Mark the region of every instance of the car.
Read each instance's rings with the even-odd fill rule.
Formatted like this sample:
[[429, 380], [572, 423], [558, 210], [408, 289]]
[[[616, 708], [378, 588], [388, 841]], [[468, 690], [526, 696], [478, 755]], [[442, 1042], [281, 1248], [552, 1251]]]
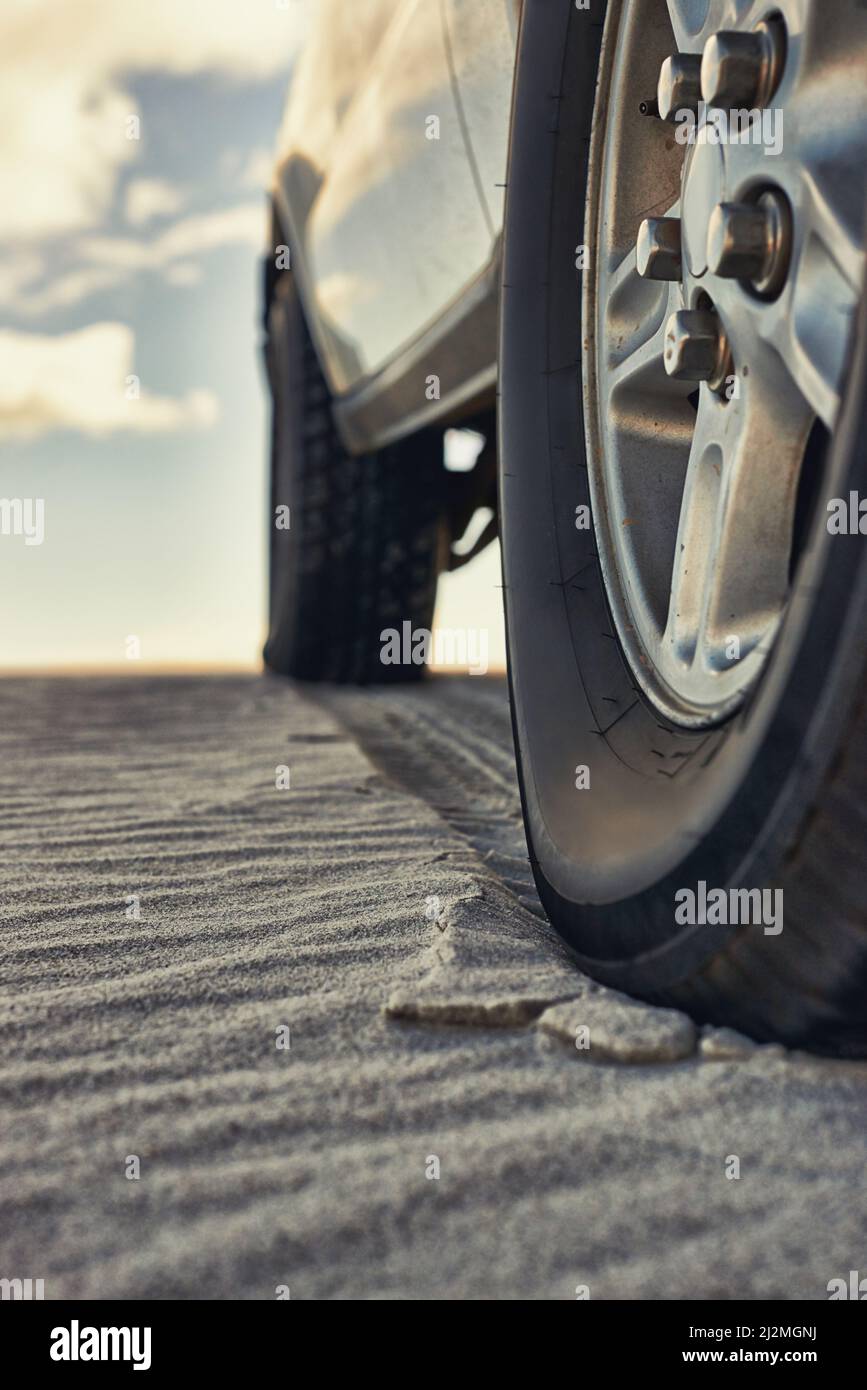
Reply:
[[[383, 630], [430, 629], [438, 575], [467, 557], [454, 549], [480, 506], [495, 507], [501, 544], [513, 728], [529, 855], [543, 906], [584, 972], [612, 987], [757, 1037], [854, 1057], [867, 1054], [867, 878], [864, 874], [867, 578], [860, 499], [867, 496], [865, 234], [867, 150], [867, 7], [850, 0], [368, 0], [321, 0], [291, 84], [271, 186], [272, 238], [264, 274], [265, 357], [273, 400], [270, 623], [264, 661], [273, 671], [311, 681], [377, 682], [418, 677], [419, 665], [381, 662]], [[444, 468], [444, 430], [472, 428], [486, 441], [471, 472]]]

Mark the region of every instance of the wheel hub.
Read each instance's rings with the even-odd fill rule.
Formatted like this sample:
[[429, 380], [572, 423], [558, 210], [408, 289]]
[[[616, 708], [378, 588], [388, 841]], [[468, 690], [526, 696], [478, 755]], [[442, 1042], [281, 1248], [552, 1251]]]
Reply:
[[[845, 349], [865, 279], [863, 194], [841, 171], [867, 163], [867, 11], [847, 15], [845, 41], [852, 65], [841, 70], [839, 25], [821, 2], [780, 0], [774, 12], [756, 0], [612, 0], [608, 11], [588, 185], [587, 226], [596, 230], [592, 270], [585, 278], [583, 371], [589, 472], [599, 555], [618, 636], [639, 685], [668, 720], [689, 727], [710, 725], [733, 714], [759, 680], [784, 616], [797, 557], [794, 538], [800, 476], [808, 440], [833, 429], [845, 380]], [[817, 133], [823, 111], [841, 111], [832, 149]]]
[[722, 146], [712, 144], [701, 136], [705, 128], [700, 126], [697, 141], [687, 153], [683, 185], [683, 241], [687, 271], [695, 279], [703, 277], [707, 269], [708, 222], [713, 209], [723, 201], [725, 185], [725, 161]]

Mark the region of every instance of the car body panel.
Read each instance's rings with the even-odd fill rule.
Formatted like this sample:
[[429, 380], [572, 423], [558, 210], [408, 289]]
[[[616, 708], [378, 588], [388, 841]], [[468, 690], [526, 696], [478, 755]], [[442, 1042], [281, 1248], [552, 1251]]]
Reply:
[[311, 33], [294, 75], [280, 136], [273, 194], [278, 229], [292, 245], [292, 263], [316, 346], [335, 399], [338, 421], [348, 447], [359, 452], [396, 438], [493, 390], [495, 378], [497, 273], [506, 145], [515, 36], [514, 0], [366, 0], [352, 8], [342, 0], [319, 0]]
[[499, 238], [503, 226], [511, 97], [517, 36], [518, 7], [514, 0], [444, 0], [453, 74], [459, 104], [470, 144], [471, 154], [493, 241]]

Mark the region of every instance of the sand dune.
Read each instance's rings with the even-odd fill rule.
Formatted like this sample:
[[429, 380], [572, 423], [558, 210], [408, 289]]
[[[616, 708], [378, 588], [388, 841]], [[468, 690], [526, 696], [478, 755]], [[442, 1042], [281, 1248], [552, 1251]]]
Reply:
[[[437, 679], [414, 691], [302, 693], [269, 677], [11, 680], [0, 683], [2, 898], [0, 1276], [44, 1278], [46, 1297], [271, 1299], [284, 1283], [294, 1298], [573, 1298], [580, 1284], [595, 1298], [826, 1298], [828, 1280], [864, 1266], [867, 1213], [860, 1194], [867, 1150], [867, 1065], [835, 1064], [698, 1031], [682, 1016], [615, 999], [579, 976], [541, 914], [528, 872], [518, 810], [503, 681]], [[575, 1029], [589, 1019], [601, 1043], [592, 1060], [574, 1046]], [[725, 1178], [727, 1156], [740, 1157], [740, 1180]], [[291, 786], [277, 790], [275, 768], [289, 767]], [[131, 1155], [140, 1158], [140, 1179], [124, 1176]], [[278, 1030], [289, 1026], [290, 1048], [277, 1049]]]

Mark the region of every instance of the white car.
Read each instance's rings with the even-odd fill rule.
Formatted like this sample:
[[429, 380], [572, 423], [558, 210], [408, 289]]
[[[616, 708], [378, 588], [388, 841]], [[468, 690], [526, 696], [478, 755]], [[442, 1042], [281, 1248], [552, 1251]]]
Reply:
[[[496, 506], [502, 545], [513, 721], [530, 856], [543, 905], [585, 971], [610, 984], [753, 1034], [851, 1055], [867, 1053], [867, 886], [865, 840], [867, 525], [865, 238], [867, 151], [867, 6], [855, 0], [330, 0], [322, 0], [291, 86], [273, 181], [273, 248], [266, 264], [264, 309], [273, 413], [272, 545], [269, 667], [303, 679], [372, 682], [417, 675], [420, 667], [380, 661], [385, 628], [430, 628], [437, 580], [478, 506]], [[444, 470], [443, 432], [469, 425], [488, 441], [471, 473]]]

